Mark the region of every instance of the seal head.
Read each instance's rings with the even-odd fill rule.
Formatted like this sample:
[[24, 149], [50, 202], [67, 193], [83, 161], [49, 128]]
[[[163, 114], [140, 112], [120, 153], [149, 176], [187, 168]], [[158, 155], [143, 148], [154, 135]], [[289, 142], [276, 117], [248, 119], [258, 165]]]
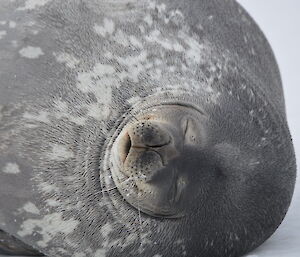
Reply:
[[113, 172], [116, 185], [123, 196], [128, 202], [145, 213], [153, 216], [174, 218], [184, 216], [185, 212], [199, 196], [200, 192], [199, 187], [194, 185], [199, 185], [198, 179], [203, 179], [204, 174], [197, 176], [195, 170], [201, 173], [201, 169], [205, 169], [206, 163], [204, 162], [198, 163], [205, 144], [205, 132], [201, 124], [205, 121], [205, 116], [197, 110], [190, 107], [177, 105], [162, 105], [145, 111], [136, 117], [136, 120], [124, 127], [116, 141], [114, 155], [117, 169]]

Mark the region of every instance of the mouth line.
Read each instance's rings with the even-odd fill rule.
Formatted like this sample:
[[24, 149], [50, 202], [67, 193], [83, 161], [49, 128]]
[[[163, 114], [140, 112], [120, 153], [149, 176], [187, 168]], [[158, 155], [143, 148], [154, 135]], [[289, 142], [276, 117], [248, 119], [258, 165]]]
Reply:
[[147, 145], [143, 146], [144, 145], [136, 145], [132, 144], [132, 140], [128, 132], [126, 132], [126, 133], [123, 137], [121, 144], [123, 143], [123, 145], [121, 148], [121, 160], [123, 164], [124, 165], [130, 154], [130, 152], [132, 148], [137, 149], [145, 149], [145, 151], [152, 151], [159, 155], [162, 161], [163, 166], [167, 165], [166, 164], [166, 162], [160, 152], [156, 150], [170, 144], [172, 141], [171, 135], [166, 143], [157, 145], [150, 145], [152, 146]]
[[[159, 155], [160, 158], [162, 163], [162, 166], [165, 167], [167, 163], [166, 162], [161, 153], [160, 153], [156, 150], [151, 147], [140, 147], [132, 146], [132, 148], [141, 149], [146, 149], [147, 152], [152, 152], [150, 151], [157, 153], [155, 154]], [[124, 162], [124, 165], [125, 163], [127, 159], [127, 157]], [[128, 158], [129, 153], [127, 156]]]
[[144, 149], [156, 152], [161, 158], [164, 164], [164, 160], [162, 157], [162, 155], [156, 150], [152, 148], [160, 148], [167, 145], [171, 143], [172, 141], [171, 136], [169, 139], [166, 143], [162, 144], [154, 145], [144, 145], [146, 146], [140, 145], [133, 145], [132, 142], [131, 138], [129, 134], [130, 133], [126, 133], [123, 138], [122, 140], [124, 143], [122, 147], [121, 148], [121, 156], [124, 156], [121, 158], [123, 163], [125, 163], [128, 156], [130, 152], [131, 148], [140, 149]]
[[[171, 136], [170, 136], [168, 141], [164, 143], [160, 144], [153, 145], [149, 145], [145, 144], [145, 146], [141, 145], [133, 145], [130, 147], [137, 148], [142, 148], [149, 149], [156, 148], [160, 148], [164, 146], [169, 145], [172, 141], [172, 140]], [[129, 136], [130, 138], [130, 135]]]

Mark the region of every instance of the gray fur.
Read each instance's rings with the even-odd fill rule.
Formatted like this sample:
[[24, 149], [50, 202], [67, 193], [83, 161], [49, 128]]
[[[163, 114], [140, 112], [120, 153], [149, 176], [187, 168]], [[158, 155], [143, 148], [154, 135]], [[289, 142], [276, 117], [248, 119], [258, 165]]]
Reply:
[[[259, 28], [243, 9], [234, 0], [111, 0], [28, 0], [17, 1], [1, 0], [0, 11], [0, 228], [48, 256], [100, 257], [125, 256], [199, 256], [220, 257], [239, 256], [259, 246], [274, 232], [284, 217], [290, 203], [295, 183], [295, 156], [286, 120], [283, 94], [278, 68], [271, 49]], [[209, 118], [206, 128], [210, 151], [200, 158], [210, 169], [210, 156], [217, 156], [215, 162], [221, 164], [228, 179], [215, 181], [207, 175], [204, 186], [213, 186], [204, 200], [199, 198], [199, 205], [188, 218], [179, 220], [155, 218], [141, 213], [126, 202], [116, 188], [111, 175], [110, 149], [122, 126], [141, 109], [154, 104], [185, 102], [200, 107]]]

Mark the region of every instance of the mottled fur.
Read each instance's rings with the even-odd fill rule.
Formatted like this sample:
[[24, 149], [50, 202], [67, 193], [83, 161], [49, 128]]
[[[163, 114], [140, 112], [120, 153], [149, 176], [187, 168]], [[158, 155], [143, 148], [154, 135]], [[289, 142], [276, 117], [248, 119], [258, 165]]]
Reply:
[[[292, 196], [295, 180], [295, 156], [286, 120], [283, 94], [279, 72], [271, 49], [261, 31], [244, 10], [234, 0], [65, 0], [27, 0], [18, 1], [0, 0], [0, 155], [0, 228], [50, 257], [100, 257], [137, 256], [154, 257], [185, 256], [220, 257], [239, 256], [257, 247], [273, 233], [284, 217]], [[139, 110], [149, 105], [184, 102], [201, 107], [210, 119], [206, 125], [210, 149], [221, 154], [216, 161], [226, 168], [227, 180], [217, 180], [203, 204], [194, 209], [188, 219], [176, 220], [155, 218], [143, 214], [125, 202], [116, 188], [110, 172], [110, 150], [123, 125], [134, 117]], [[194, 160], [197, 169], [197, 161], [203, 160], [210, 168], [209, 153]]]

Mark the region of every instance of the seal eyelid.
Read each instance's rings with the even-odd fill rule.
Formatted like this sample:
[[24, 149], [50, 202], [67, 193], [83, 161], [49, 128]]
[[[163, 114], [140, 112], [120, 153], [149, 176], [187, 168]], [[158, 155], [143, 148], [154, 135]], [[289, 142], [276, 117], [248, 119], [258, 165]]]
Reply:
[[188, 117], [185, 121], [184, 135], [185, 138], [188, 128], [189, 124], [189, 119]]
[[187, 117], [184, 121], [183, 129], [184, 133], [184, 139], [185, 143], [190, 144], [195, 144], [196, 142], [197, 132], [195, 120], [191, 117]]
[[193, 131], [193, 127], [194, 121], [193, 123], [193, 118], [189, 117], [187, 117], [186, 119], [185, 117], [183, 128], [183, 132], [185, 139], [186, 137], [189, 133]]

